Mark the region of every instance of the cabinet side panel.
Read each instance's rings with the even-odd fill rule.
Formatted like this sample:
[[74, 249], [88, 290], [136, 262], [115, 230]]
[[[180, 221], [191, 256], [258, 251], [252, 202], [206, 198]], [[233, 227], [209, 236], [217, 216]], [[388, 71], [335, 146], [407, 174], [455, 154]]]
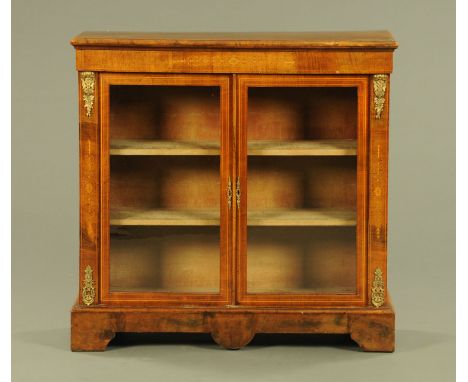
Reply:
[[389, 115], [389, 75], [384, 75], [370, 76], [370, 119], [369, 180], [369, 225], [368, 229], [369, 243], [368, 292], [369, 305], [377, 307], [383, 304], [387, 305], [389, 302], [387, 296], [387, 219], [388, 213], [387, 209], [388, 191], [388, 137]]
[[98, 303], [99, 247], [100, 234], [99, 223], [99, 161], [100, 157], [99, 150], [99, 103], [98, 74], [91, 72], [81, 72], [78, 74], [79, 88], [80, 151], [80, 271], [79, 302], [83, 305], [93, 305]]

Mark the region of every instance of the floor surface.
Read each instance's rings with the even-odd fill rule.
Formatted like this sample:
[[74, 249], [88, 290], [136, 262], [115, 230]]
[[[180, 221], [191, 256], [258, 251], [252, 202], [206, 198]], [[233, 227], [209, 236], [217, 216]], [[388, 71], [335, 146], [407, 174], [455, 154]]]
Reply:
[[[208, 335], [127, 335], [115, 338], [106, 352], [86, 353], [74, 353], [69, 350], [69, 328], [55, 329], [17, 332], [13, 335], [15, 353], [21, 353], [21, 357], [15, 357], [13, 368], [15, 382], [30, 381], [66, 382], [85, 381], [219, 381], [288, 381], [315, 380], [323, 382], [330, 381], [407, 381], [442, 382], [454, 380], [453, 369], [453, 336], [448, 334], [413, 330], [397, 330], [397, 349], [395, 353], [363, 353], [347, 336], [327, 336], [305, 335], [298, 336], [260, 335], [246, 348], [236, 351], [223, 350], [213, 343]], [[28, 359], [28, 365], [23, 365], [20, 359]], [[428, 359], [437, 361], [428, 363]]]

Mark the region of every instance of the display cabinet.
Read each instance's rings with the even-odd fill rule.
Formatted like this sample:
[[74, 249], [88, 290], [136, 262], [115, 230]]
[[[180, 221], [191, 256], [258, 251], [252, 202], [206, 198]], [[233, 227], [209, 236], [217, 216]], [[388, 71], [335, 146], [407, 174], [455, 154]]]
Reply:
[[389, 87], [393, 50], [398, 46], [388, 32], [206, 34], [98, 33], [87, 32], [74, 38], [79, 89], [80, 133], [80, 293], [72, 312], [71, 350], [103, 350], [117, 332], [167, 332], [210, 333], [219, 345], [232, 350], [247, 345], [256, 333], [347, 333], [366, 351], [394, 351], [394, 313], [387, 290], [387, 176]]

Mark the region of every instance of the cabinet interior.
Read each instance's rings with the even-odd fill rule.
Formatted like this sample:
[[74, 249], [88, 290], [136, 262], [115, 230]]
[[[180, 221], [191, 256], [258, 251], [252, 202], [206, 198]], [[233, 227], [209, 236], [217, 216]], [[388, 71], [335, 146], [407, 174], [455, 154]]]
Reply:
[[256, 140], [264, 141], [269, 140], [299, 141], [322, 140], [355, 140], [357, 136], [357, 88], [349, 87], [248, 87], [248, 105], [247, 116], [248, 120], [247, 135], [249, 141]]
[[167, 141], [215, 141], [219, 146], [220, 138], [220, 88], [215, 86], [160, 86], [138, 85], [110, 85], [110, 122], [111, 126], [110, 133], [111, 145], [117, 140], [129, 139]]
[[[221, 159], [221, 127], [220, 88], [216, 86], [170, 86], [110, 85], [110, 104], [110, 290], [115, 292], [138, 291], [196, 293], [214, 293], [219, 291], [220, 273], [220, 195], [225, 195], [220, 181]], [[356, 292], [357, 105], [357, 89], [352, 87], [249, 87], [247, 94], [247, 182], [242, 193], [247, 199], [247, 292], [255, 294], [270, 293], [352, 294]]]
[[111, 232], [110, 288], [112, 292], [123, 292], [127, 291], [140, 292], [214, 293], [219, 291], [220, 276], [219, 245], [219, 230], [214, 227], [181, 226], [113, 226]]
[[354, 227], [256, 227], [248, 226], [247, 267], [247, 289], [249, 293], [355, 293], [356, 287], [356, 262], [354, 257], [356, 232]]
[[[271, 150], [260, 156], [248, 149], [247, 180], [247, 294], [267, 293], [325, 294], [356, 293], [356, 230], [357, 158], [356, 154], [357, 124], [357, 88], [299, 87], [249, 87], [248, 92], [246, 128], [248, 147], [266, 142], [270, 145], [288, 147], [283, 156]], [[261, 214], [269, 217], [269, 224], [257, 225], [251, 217]]]
[[220, 141], [221, 137], [220, 120], [220, 92], [217, 86], [163, 86], [111, 85], [110, 90], [110, 264], [110, 292], [126, 292], [218, 293], [220, 289]]

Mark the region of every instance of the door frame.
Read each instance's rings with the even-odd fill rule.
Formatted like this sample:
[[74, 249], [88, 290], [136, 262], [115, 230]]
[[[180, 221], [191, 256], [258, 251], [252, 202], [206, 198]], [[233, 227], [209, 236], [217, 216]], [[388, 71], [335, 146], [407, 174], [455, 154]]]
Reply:
[[[232, 150], [231, 81], [231, 76], [215, 74], [197, 74], [101, 73], [100, 78], [100, 108], [101, 112], [100, 125], [100, 195], [101, 205], [100, 212], [101, 218], [100, 269], [99, 273], [100, 291], [100, 300], [103, 304], [116, 305], [127, 305], [150, 306], [171, 304], [176, 305], [224, 305], [232, 303], [232, 217], [226, 201], [226, 192], [228, 180], [232, 176], [231, 172], [232, 164]], [[220, 165], [220, 288], [218, 293], [164, 292], [111, 292], [110, 287], [110, 158], [109, 152], [110, 136], [110, 85], [194, 86], [217, 86], [220, 90], [220, 114], [221, 140]]]
[[[237, 142], [236, 155], [236, 175], [240, 180], [242, 196], [240, 202], [240, 207], [236, 213], [236, 238], [235, 242], [236, 250], [236, 303], [241, 305], [262, 306], [344, 306], [365, 306], [367, 301], [367, 265], [368, 259], [367, 248], [368, 180], [368, 106], [368, 76], [359, 75], [238, 75], [234, 85], [236, 89], [235, 95], [237, 108], [236, 112], [236, 138]], [[358, 108], [357, 113], [357, 181], [356, 263], [356, 293], [352, 294], [274, 293], [248, 293], [247, 288], [247, 160], [247, 131], [248, 87], [356, 87]]]

